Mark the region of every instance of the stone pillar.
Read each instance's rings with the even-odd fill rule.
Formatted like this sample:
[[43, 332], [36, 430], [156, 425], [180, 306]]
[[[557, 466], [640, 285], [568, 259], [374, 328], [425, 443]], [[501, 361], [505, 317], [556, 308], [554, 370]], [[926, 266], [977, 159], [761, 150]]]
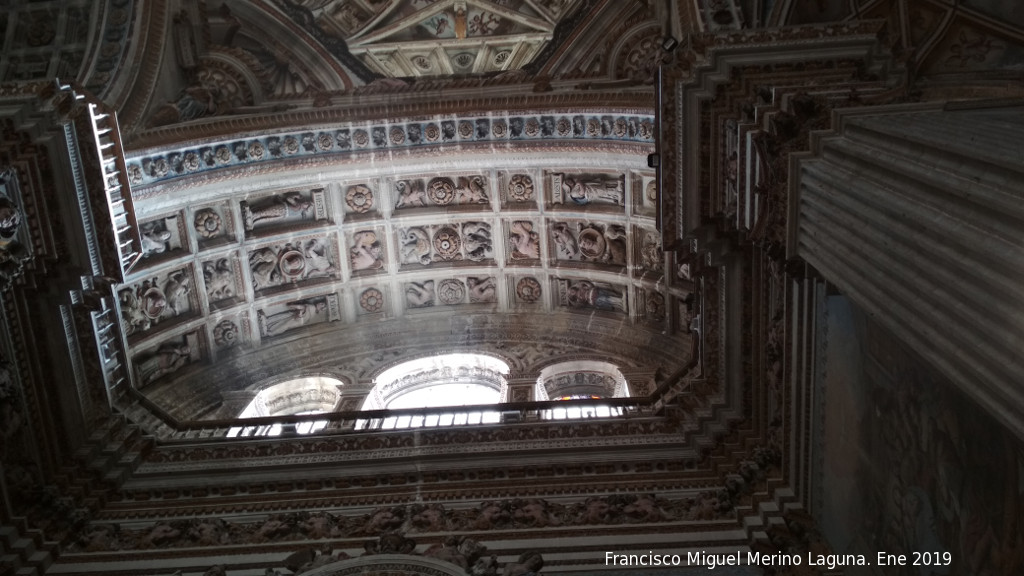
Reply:
[[789, 255], [802, 257], [866, 311], [1022, 439], [1024, 436], [1024, 281], [1024, 107], [960, 109], [933, 105], [863, 109], [837, 114], [835, 131], [815, 140], [812, 153], [791, 161]]

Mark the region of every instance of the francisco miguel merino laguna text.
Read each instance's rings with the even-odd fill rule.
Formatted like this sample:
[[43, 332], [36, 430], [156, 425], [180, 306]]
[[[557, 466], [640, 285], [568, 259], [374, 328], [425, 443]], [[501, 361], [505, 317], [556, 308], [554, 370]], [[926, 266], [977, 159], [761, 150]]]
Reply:
[[[687, 552], [685, 565], [696, 566], [704, 566], [711, 569], [721, 566], [755, 565], [764, 566], [799, 566], [804, 564], [804, 557], [798, 554], [746, 552], [746, 562], [743, 562], [743, 552], [738, 551], [728, 554], [709, 554], [705, 552]], [[675, 566], [684, 565], [683, 556], [676, 554], [656, 554], [650, 551], [646, 554], [618, 554], [611, 552], [605, 552], [605, 564], [617, 566]], [[863, 566], [868, 564], [865, 556], [857, 554], [830, 555], [813, 554], [809, 552], [806, 555], [806, 565], [811, 566], [820, 566], [831, 570], [843, 566]]]

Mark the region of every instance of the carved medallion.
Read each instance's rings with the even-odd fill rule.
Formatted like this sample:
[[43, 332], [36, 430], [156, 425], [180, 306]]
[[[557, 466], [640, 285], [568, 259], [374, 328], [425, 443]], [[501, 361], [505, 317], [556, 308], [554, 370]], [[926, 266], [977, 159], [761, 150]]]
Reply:
[[532, 179], [529, 175], [521, 174], [516, 174], [511, 177], [508, 186], [508, 193], [511, 200], [519, 202], [523, 202], [533, 200], [534, 196], [534, 187]]
[[367, 186], [361, 184], [348, 187], [346, 194], [346, 203], [353, 212], [364, 213], [370, 210], [373, 206], [373, 193]]
[[562, 118], [558, 120], [556, 125], [556, 129], [558, 136], [563, 137], [568, 137], [572, 131], [572, 127], [570, 121], [566, 118]]
[[237, 344], [238, 334], [238, 327], [232, 320], [223, 320], [215, 326], [213, 333], [215, 344], [220, 348], [228, 348]]
[[657, 197], [657, 185], [656, 180], [652, 180], [648, 182], [645, 188], [645, 194], [647, 199], [652, 202], [656, 201]]
[[461, 240], [457, 231], [450, 227], [443, 227], [434, 234], [433, 243], [434, 248], [439, 258], [443, 260], [454, 260], [460, 258]]
[[392, 144], [396, 145], [400, 145], [404, 143], [406, 138], [405, 131], [400, 127], [393, 127], [389, 133], [389, 137]]
[[378, 312], [383, 308], [383, 295], [380, 290], [373, 288], [365, 289], [360, 296], [360, 306], [366, 311], [371, 313]]
[[534, 277], [524, 277], [517, 282], [516, 289], [516, 294], [521, 301], [529, 303], [533, 303], [538, 302], [542, 294], [542, 289], [540, 284]]
[[455, 185], [452, 179], [440, 177], [431, 179], [428, 185], [428, 195], [431, 201], [438, 205], [447, 205], [453, 202], [455, 198]]
[[465, 286], [461, 281], [454, 279], [447, 279], [439, 282], [436, 289], [438, 297], [443, 304], [450, 305], [462, 303], [466, 294], [466, 290]]
[[198, 234], [204, 238], [214, 238], [220, 236], [222, 231], [222, 220], [218, 213], [212, 209], [207, 208], [197, 211], [194, 222], [194, 226]]
[[535, 137], [539, 135], [540, 131], [540, 125], [539, 121], [535, 118], [531, 118], [526, 121], [525, 127], [525, 134], [530, 137]]

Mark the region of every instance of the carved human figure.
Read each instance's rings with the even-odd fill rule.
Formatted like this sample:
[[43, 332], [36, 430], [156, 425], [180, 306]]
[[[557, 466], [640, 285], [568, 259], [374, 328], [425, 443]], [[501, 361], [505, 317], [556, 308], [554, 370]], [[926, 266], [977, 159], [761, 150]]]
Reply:
[[353, 270], [359, 270], [380, 269], [384, 266], [382, 246], [375, 232], [371, 231], [360, 231], [353, 234], [353, 246], [350, 252], [350, 256]]
[[561, 187], [563, 197], [579, 205], [585, 205], [593, 203], [619, 205], [624, 205], [623, 180], [618, 177], [594, 176], [563, 177]]
[[513, 221], [510, 227], [509, 236], [509, 242], [512, 249], [511, 256], [514, 259], [536, 259], [540, 257], [539, 234], [533, 230], [533, 223], [528, 221]]
[[154, 114], [149, 123], [152, 128], [196, 119], [208, 116], [226, 113], [230, 110], [230, 106], [215, 88], [196, 83], [185, 88], [178, 95], [176, 100], [162, 105]]
[[242, 202], [242, 212], [246, 230], [253, 230], [257, 224], [266, 224], [289, 219], [297, 216], [306, 217], [313, 206], [311, 201], [305, 198], [298, 191], [274, 195], [270, 202], [254, 207], [246, 202]]
[[567, 289], [567, 304], [574, 308], [586, 308], [590, 307], [602, 310], [617, 311], [625, 311], [625, 303], [622, 293], [610, 287], [583, 280], [570, 283]]
[[304, 326], [316, 320], [317, 316], [323, 313], [327, 307], [326, 299], [319, 299], [314, 301], [304, 301], [292, 302], [287, 305], [287, 310], [267, 316], [261, 311], [259, 312], [260, 320], [265, 336], [270, 337], [280, 335], [291, 330]]
[[138, 363], [137, 367], [141, 385], [145, 386], [165, 375], [171, 374], [189, 363], [192, 351], [188, 344], [168, 344], [161, 347], [150, 356]]

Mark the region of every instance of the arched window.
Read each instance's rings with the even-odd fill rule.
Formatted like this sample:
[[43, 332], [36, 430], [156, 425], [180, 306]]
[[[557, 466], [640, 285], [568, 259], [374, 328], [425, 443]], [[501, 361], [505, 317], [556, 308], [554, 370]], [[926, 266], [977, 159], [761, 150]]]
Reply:
[[[542, 370], [537, 382], [536, 397], [542, 400], [587, 400], [630, 396], [622, 372], [613, 364], [601, 361], [581, 360], [565, 362], [549, 366]], [[568, 419], [617, 416], [622, 414], [621, 408], [608, 405], [590, 405], [581, 406], [571, 405], [545, 410], [544, 417], [548, 419]]]
[[[506, 377], [510, 369], [504, 361], [486, 355], [458, 353], [433, 356], [405, 362], [382, 372], [375, 380], [375, 385], [363, 406], [363, 410], [450, 407], [496, 404], [502, 401], [507, 389]], [[399, 428], [476, 423], [497, 423], [500, 419], [500, 414], [492, 409], [474, 413], [458, 411], [420, 416], [412, 415], [389, 417], [382, 423], [381, 428]]]
[[[288, 416], [326, 413], [335, 410], [341, 396], [342, 381], [332, 378], [317, 376], [293, 379], [270, 386], [261, 390], [239, 415], [239, 419], [273, 416]], [[282, 424], [276, 423], [271, 425], [230, 428], [228, 437], [245, 436], [276, 436], [283, 432]], [[299, 422], [295, 426], [295, 431], [301, 434], [306, 434], [318, 431], [326, 426], [327, 420]]]

